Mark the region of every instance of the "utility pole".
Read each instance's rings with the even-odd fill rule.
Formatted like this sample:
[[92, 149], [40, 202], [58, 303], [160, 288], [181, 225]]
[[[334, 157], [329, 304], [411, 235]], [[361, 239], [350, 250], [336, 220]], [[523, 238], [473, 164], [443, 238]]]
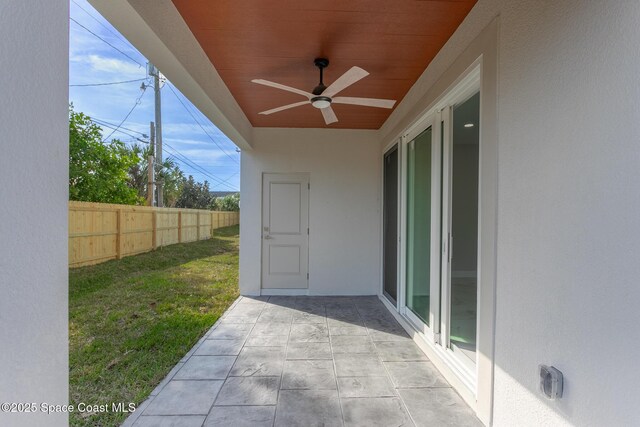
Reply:
[[148, 157], [148, 175], [147, 198], [147, 206], [154, 206], [154, 201], [155, 189], [154, 187], [155, 175], [154, 154], [155, 150], [155, 133], [154, 122], [150, 122], [150, 149], [151, 153]]
[[[162, 144], [161, 106], [160, 77], [160, 72], [153, 64], [149, 63], [149, 75], [154, 77], [155, 110], [155, 135], [156, 139], [155, 154], [155, 161], [158, 168], [162, 168], [163, 161]], [[163, 207], [163, 183], [161, 178], [158, 178], [156, 184], [158, 192], [157, 197], [157, 207]]]

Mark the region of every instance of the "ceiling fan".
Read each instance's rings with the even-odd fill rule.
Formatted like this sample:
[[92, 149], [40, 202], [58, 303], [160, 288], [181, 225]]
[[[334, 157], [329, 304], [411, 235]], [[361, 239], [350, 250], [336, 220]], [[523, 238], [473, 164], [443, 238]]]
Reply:
[[307, 100], [286, 105], [258, 113], [264, 115], [268, 115], [285, 110], [309, 104], [321, 110], [321, 112], [327, 125], [339, 121], [330, 105], [333, 103], [338, 104], [346, 104], [391, 109], [394, 105], [396, 100], [350, 97], [335, 97], [339, 92], [370, 74], [361, 68], [354, 66], [327, 87], [323, 82], [323, 70], [330, 64], [327, 58], [316, 58], [313, 63], [319, 68], [320, 74], [320, 80], [319, 85], [315, 87], [311, 93], [281, 84], [261, 79], [255, 79], [251, 82], [295, 93], [307, 97]]

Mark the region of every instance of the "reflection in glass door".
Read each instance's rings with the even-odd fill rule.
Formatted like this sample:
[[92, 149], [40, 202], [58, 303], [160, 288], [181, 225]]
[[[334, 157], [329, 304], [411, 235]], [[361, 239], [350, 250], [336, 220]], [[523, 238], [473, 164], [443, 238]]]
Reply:
[[406, 221], [407, 244], [406, 249], [406, 305], [425, 325], [430, 326], [430, 300], [431, 218], [432, 128], [429, 127], [408, 143], [407, 148], [406, 210], [407, 214]]
[[453, 106], [452, 113], [450, 155], [449, 159], [451, 184], [449, 197], [450, 209], [449, 215], [450, 251], [449, 275], [449, 323], [448, 328], [450, 348], [464, 360], [475, 364], [476, 360], [478, 266], [478, 206], [479, 158], [479, 92], [465, 101]]

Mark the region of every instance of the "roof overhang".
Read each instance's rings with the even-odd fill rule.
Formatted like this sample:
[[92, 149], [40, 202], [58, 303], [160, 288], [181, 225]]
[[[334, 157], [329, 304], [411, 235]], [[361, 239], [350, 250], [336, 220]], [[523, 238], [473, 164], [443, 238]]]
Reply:
[[[211, 52], [207, 53], [179, 11], [171, 0], [87, 0], [113, 25], [146, 57], [155, 64], [182, 93], [227, 136], [241, 149], [248, 150], [252, 149], [253, 131], [254, 127], [247, 114], [254, 115], [255, 111], [238, 103], [238, 88], [233, 94], [212, 62]], [[410, 88], [404, 88], [399, 99], [414, 91], [416, 81], [424, 74], [424, 70], [467, 13], [470, 7], [466, 7], [464, 14], [450, 31], [417, 75], [412, 77]], [[386, 129], [390, 120], [397, 121], [397, 106], [393, 113], [385, 115], [383, 120], [373, 129], [379, 129], [383, 123]], [[307, 125], [279, 126], [282, 127], [316, 127]], [[367, 114], [369, 109], [364, 108], [360, 114]], [[476, 0], [469, 0], [471, 6]], [[268, 91], [272, 88], [261, 88]]]

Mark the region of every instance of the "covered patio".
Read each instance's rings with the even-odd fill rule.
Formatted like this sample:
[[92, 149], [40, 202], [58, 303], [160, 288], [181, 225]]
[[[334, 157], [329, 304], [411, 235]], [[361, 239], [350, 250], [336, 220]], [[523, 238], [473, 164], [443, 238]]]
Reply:
[[318, 426], [477, 426], [481, 424], [470, 409], [398, 323], [377, 297], [342, 297], [272, 296], [268, 297], [241, 297], [177, 365], [146, 401], [123, 425], [130, 426]]

